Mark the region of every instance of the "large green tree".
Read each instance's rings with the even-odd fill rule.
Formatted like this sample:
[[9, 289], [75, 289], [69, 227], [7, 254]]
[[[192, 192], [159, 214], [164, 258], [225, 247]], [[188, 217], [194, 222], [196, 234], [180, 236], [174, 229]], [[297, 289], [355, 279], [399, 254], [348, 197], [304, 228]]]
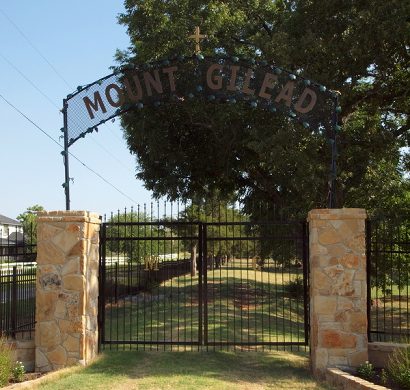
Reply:
[[[409, 184], [405, 174], [409, 161], [406, 150], [410, 137], [410, 76], [409, 27], [410, 3], [402, 0], [355, 0], [345, 1], [295, 0], [228, 0], [224, 1], [174, 0], [125, 0], [125, 13], [119, 16], [119, 22], [126, 26], [132, 46], [126, 51], [116, 53], [119, 64], [152, 61], [178, 54], [192, 55], [194, 45], [188, 38], [197, 24], [210, 37], [202, 44], [203, 54], [210, 55], [219, 52], [242, 56], [258, 56], [263, 60], [272, 60], [286, 68], [340, 92], [342, 111], [339, 119], [344, 128], [338, 137], [339, 152], [337, 188], [337, 206], [365, 207], [375, 213], [398, 208], [409, 208]], [[137, 176], [158, 196], [194, 198], [208, 196], [215, 193], [238, 196], [250, 210], [256, 199], [266, 201], [294, 215], [303, 215], [309, 208], [326, 205], [328, 193], [329, 145], [322, 135], [308, 130], [278, 115], [252, 109], [244, 105], [215, 105], [195, 100], [179, 104], [171, 104], [160, 109], [145, 109], [141, 112], [130, 112], [121, 117], [129, 149], [136, 155], [139, 172]]]

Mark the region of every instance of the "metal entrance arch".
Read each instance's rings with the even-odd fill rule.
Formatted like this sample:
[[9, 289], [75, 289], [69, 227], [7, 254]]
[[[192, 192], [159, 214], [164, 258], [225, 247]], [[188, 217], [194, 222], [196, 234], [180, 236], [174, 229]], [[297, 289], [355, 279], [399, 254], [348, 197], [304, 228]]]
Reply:
[[112, 221], [103, 223], [101, 231], [99, 330], [101, 348], [173, 350], [231, 349], [250, 350], [275, 349], [305, 349], [308, 344], [308, 248], [307, 227], [305, 222], [274, 221], [252, 222], [238, 219], [208, 222], [169, 220], [151, 221]]
[[88, 134], [98, 130], [98, 126], [129, 111], [144, 112], [144, 108], [151, 107], [159, 109], [166, 104], [186, 104], [196, 98], [206, 104], [234, 104], [240, 102], [253, 108], [268, 111], [274, 116], [278, 113], [298, 122], [306, 129], [320, 134], [329, 142], [331, 149], [330, 173], [328, 201], [329, 209], [335, 206], [336, 150], [337, 132], [341, 129], [338, 125], [338, 113], [340, 109], [338, 101], [338, 93], [304, 77], [280, 67], [272, 61], [224, 55], [205, 57], [201, 54], [190, 56], [179, 56], [150, 63], [128, 65], [120, 67], [113, 73], [85, 86], [80, 86], [63, 100], [64, 127], [61, 129], [64, 135], [64, 149], [65, 181], [63, 185], [66, 197], [66, 210], [70, 208], [69, 147]]

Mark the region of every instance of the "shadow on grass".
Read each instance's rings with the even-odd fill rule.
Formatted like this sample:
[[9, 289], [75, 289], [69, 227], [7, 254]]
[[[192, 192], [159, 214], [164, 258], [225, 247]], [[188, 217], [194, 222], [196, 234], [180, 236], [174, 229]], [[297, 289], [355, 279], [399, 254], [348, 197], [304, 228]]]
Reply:
[[240, 353], [219, 351], [202, 353], [198, 352], [156, 352], [126, 351], [118, 352], [106, 351], [99, 361], [85, 369], [84, 373], [110, 376], [112, 374], [119, 375], [132, 379], [163, 378], [180, 376], [207, 379], [216, 379], [232, 383], [248, 382], [258, 384], [273, 384], [278, 381], [293, 380], [297, 382], [311, 381], [312, 378], [308, 370], [306, 355], [277, 352]]

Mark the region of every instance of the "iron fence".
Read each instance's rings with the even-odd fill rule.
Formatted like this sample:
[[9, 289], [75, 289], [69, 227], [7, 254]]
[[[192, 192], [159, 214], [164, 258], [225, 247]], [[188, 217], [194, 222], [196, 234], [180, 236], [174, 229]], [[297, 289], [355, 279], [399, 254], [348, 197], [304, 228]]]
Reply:
[[35, 295], [36, 273], [36, 236], [35, 228], [31, 228], [24, 231], [22, 227], [16, 227], [14, 231], [6, 238], [2, 238], [0, 244], [0, 334], [13, 337], [20, 333], [24, 332], [31, 336], [34, 330], [35, 320]]
[[368, 333], [370, 341], [408, 342], [410, 338], [410, 313], [409, 309], [410, 287], [409, 273], [410, 269], [410, 218], [384, 218], [384, 219], [367, 220], [367, 252], [368, 316]]
[[31, 263], [36, 261], [36, 236], [35, 232], [31, 230], [28, 233], [22, 230], [19, 232], [15, 232], [11, 234], [6, 238], [0, 238], [0, 267], [5, 264], [20, 263]]
[[29, 265], [19, 266], [14, 265], [10, 268], [0, 270], [0, 295], [1, 333], [14, 337], [17, 333], [26, 332], [30, 333], [34, 330], [35, 318], [35, 297], [36, 267], [30, 263]]
[[238, 348], [245, 350], [280, 348], [306, 349], [308, 344], [308, 240], [306, 223], [297, 221], [273, 221], [266, 208], [259, 208], [260, 214], [252, 217], [243, 210], [233, 206], [219, 204], [196, 206], [165, 206], [161, 213], [158, 204], [111, 215], [102, 225], [100, 237], [100, 282], [99, 327], [100, 344], [102, 348], [184, 349], [223, 349]]

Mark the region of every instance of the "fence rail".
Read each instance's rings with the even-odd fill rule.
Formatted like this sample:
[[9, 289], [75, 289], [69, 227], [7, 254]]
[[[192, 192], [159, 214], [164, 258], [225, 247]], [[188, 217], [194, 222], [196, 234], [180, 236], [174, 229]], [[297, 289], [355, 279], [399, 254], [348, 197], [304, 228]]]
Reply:
[[386, 218], [384, 219], [367, 221], [367, 261], [368, 305], [368, 327], [369, 341], [409, 342], [410, 337], [410, 305], [409, 301], [410, 295], [410, 218]]

